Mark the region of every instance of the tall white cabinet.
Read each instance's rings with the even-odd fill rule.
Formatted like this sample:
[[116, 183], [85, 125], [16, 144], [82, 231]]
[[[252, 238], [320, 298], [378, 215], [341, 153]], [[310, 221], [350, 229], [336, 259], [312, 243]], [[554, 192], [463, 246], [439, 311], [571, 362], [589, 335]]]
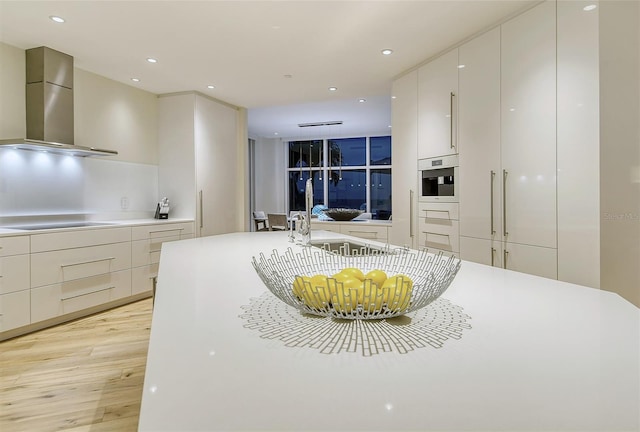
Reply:
[[459, 47], [460, 64], [466, 65], [459, 73], [460, 104], [459, 109], [460, 122], [459, 135], [460, 151], [459, 158], [461, 169], [459, 186], [460, 252], [463, 259], [490, 265], [502, 266], [502, 201], [500, 119], [500, 28], [497, 28]]
[[206, 236], [239, 231], [239, 222], [238, 209], [242, 207], [243, 197], [235, 192], [241, 173], [238, 173], [238, 133], [239, 109], [194, 92], [159, 96], [159, 195], [169, 197], [172, 206], [170, 216], [196, 219], [196, 236]]
[[557, 279], [556, 167], [556, 70], [555, 3], [545, 2], [459, 48], [460, 63], [466, 66], [460, 70], [460, 200], [461, 258]]
[[415, 70], [394, 81], [392, 91], [392, 156], [393, 172], [402, 175], [394, 175], [392, 186], [393, 223], [389, 230], [389, 243], [397, 245], [415, 247], [416, 238], [417, 184], [417, 164], [418, 116], [418, 99], [417, 95], [418, 81], [418, 71]]
[[418, 73], [418, 159], [443, 156], [457, 153], [457, 103], [458, 81], [458, 50], [454, 49], [419, 68]]

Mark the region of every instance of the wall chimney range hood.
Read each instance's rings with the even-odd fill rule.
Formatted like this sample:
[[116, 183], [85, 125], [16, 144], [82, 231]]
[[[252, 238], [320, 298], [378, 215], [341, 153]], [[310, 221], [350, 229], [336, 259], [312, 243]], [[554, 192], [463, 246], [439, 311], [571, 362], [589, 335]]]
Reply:
[[40, 47], [26, 50], [26, 138], [0, 140], [0, 146], [27, 150], [42, 151], [80, 156], [106, 156], [117, 155], [117, 151], [74, 145], [73, 100], [73, 57], [47, 47]]

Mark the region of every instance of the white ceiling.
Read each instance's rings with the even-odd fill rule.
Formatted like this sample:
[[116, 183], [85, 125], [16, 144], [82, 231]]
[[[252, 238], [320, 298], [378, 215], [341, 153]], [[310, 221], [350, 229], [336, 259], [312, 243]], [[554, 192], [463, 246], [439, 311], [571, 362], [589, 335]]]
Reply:
[[[232, 104], [249, 108], [249, 136], [286, 137], [318, 135], [323, 128], [330, 134], [387, 133], [390, 120], [390, 95], [392, 78], [462, 40], [537, 2], [516, 0], [376, 1], [343, 0], [253, 1], [91, 1], [0, 1], [0, 41], [24, 49], [45, 45], [74, 56], [76, 67], [158, 94], [195, 90]], [[297, 123], [343, 120], [343, 127], [306, 128], [314, 131], [301, 131]], [[52, 15], [62, 16], [67, 22], [58, 25], [48, 18]], [[385, 48], [394, 49], [393, 55], [383, 56], [380, 51]], [[147, 63], [147, 57], [157, 58], [158, 64]], [[327, 90], [331, 85], [339, 88], [334, 93]], [[134, 77], [141, 79], [137, 84], [130, 80]]]

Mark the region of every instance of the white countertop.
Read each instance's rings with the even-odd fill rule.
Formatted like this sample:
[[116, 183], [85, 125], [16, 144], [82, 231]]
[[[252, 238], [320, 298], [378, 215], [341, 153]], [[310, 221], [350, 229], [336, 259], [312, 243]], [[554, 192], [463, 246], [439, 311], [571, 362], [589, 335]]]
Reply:
[[[63, 221], [57, 220], [50, 223], [83, 222], [91, 223], [96, 225], [57, 228], [35, 229], [14, 229], [6, 227], [0, 227], [0, 237], [6, 236], [25, 235], [47, 233], [62, 231], [93, 229], [100, 229], [127, 226], [133, 226], [159, 224], [187, 222], [193, 222], [193, 219], [163, 219], [145, 218], [143, 219], [134, 219], [112, 220], [102, 221], [98, 220], [68, 221]], [[49, 223], [41, 222], [30, 224], [25, 223], [24, 225], [47, 225]]]
[[[287, 342], [267, 335], [282, 331], [291, 319], [260, 280], [251, 264], [251, 256], [290, 246], [285, 232], [260, 232], [207, 237], [164, 244], [162, 251], [139, 425], [139, 431], [203, 431], [270, 430], [274, 431], [341, 430], [539, 431], [543, 430], [640, 431], [640, 310], [616, 294], [463, 261], [456, 279], [438, 302], [429, 306], [451, 315], [451, 322], [459, 319], [459, 312], [469, 315], [457, 333], [446, 326], [404, 338], [409, 345], [416, 336], [435, 337], [443, 346], [416, 346], [404, 353], [395, 350], [365, 357], [361, 351], [325, 353], [316, 346], [297, 346], [323, 318], [298, 317], [302, 324], [291, 329]], [[264, 319], [264, 311], [277, 310], [271, 321]], [[313, 238], [341, 235], [315, 231]], [[314, 333], [321, 339], [327, 336], [321, 331]]]

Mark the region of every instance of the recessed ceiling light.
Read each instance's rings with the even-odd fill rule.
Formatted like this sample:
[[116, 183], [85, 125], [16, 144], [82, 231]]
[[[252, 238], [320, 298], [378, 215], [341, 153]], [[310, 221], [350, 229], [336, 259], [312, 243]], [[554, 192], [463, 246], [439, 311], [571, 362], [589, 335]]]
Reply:
[[366, 101], [366, 99], [362, 98], [361, 97], [358, 101], [361, 103], [367, 102]]
[[465, 65], [464, 64], [460, 64], [457, 66], [458, 68], [459, 69], [465, 68]]
[[398, 97], [396, 96], [391, 96], [392, 99], [396, 99]]
[[584, 11], [591, 11], [597, 8], [597, 5], [593, 4], [589, 5], [588, 5], [583, 8]]
[[328, 90], [331, 91], [337, 91], [337, 87], [329, 87]]
[[53, 21], [59, 23], [64, 23], [65, 21], [65, 19], [61, 17], [57, 16], [50, 16], [49, 18]]
[[384, 49], [380, 52], [384, 55], [389, 55], [393, 53], [394, 52], [390, 49]]
[[141, 80], [137, 78], [132, 78], [130, 79], [134, 82], [138, 82]]
[[216, 88], [212, 85], [208, 85], [207, 88], [209, 89], [213, 89]]
[[157, 59], [153, 58], [147, 58], [147, 62], [152, 63], [157, 63]]
[[274, 135], [279, 135], [279, 133], [278, 132], [274, 132]]

